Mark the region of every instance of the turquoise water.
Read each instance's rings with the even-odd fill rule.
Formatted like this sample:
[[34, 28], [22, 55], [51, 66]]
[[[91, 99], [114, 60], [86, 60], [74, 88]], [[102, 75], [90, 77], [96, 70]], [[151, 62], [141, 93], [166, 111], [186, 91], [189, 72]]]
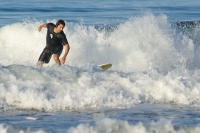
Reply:
[[[139, 133], [168, 132], [187, 132], [191, 133], [200, 131], [199, 119], [200, 117], [200, 60], [199, 48], [200, 40], [199, 19], [200, 13], [200, 2], [196, 0], [191, 1], [183, 0], [174, 1], [170, 0], [164, 2], [156, 0], [150, 1], [146, 0], [120, 1], [122, 0], [110, 1], [103, 0], [69, 1], [62, 0], [58, 1], [51, 0], [37, 1], [23, 0], [17, 1], [12, 0], [0, 3], [0, 16], [1, 20], [0, 31], [0, 132], [5, 133], [63, 133], [67, 132], [74, 133], [98, 133], [123, 132], [130, 133], [135, 132]], [[42, 68], [36, 68], [35, 64], [45, 45], [46, 28], [39, 32], [36, 30], [40, 24], [51, 22], [55, 23], [59, 19], [63, 19], [66, 23], [64, 30], [69, 42], [71, 48], [65, 64], [59, 68], [53, 60]], [[101, 71], [97, 64], [107, 63], [108, 62], [114, 64], [108, 71]]]

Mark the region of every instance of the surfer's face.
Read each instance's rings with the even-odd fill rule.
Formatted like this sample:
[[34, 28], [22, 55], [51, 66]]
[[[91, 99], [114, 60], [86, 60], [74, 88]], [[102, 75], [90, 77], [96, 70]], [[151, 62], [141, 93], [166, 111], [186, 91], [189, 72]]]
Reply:
[[56, 27], [57, 32], [61, 32], [63, 30], [64, 26], [61, 24]]

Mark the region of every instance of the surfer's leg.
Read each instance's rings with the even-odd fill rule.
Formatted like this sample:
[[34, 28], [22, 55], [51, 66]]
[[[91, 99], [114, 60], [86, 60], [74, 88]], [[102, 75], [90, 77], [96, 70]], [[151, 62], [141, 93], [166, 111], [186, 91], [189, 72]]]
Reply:
[[37, 64], [37, 66], [42, 67], [43, 64], [45, 63], [49, 63], [50, 60], [52, 55], [52, 51], [50, 50], [46, 47], [46, 49], [45, 47], [39, 58]]
[[59, 46], [56, 48], [55, 49], [53, 53], [53, 55], [54, 61], [60, 65], [61, 65], [60, 60], [59, 58], [62, 52], [63, 48], [63, 46]]
[[36, 67], [42, 67], [44, 63], [45, 62], [39, 61], [38, 61], [36, 65], [38, 66]]
[[58, 64], [61, 65], [59, 58], [59, 55], [57, 54], [53, 54], [54, 61]]

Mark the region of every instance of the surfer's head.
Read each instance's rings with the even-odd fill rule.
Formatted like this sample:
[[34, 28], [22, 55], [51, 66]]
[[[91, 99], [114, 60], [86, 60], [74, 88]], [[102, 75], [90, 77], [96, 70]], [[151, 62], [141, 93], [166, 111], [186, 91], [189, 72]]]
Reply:
[[61, 24], [64, 26], [65, 26], [65, 22], [62, 20], [58, 20], [56, 24], [56, 28], [57, 27]]
[[65, 22], [62, 20], [58, 20], [56, 24], [56, 28], [58, 32], [61, 32], [65, 26]]

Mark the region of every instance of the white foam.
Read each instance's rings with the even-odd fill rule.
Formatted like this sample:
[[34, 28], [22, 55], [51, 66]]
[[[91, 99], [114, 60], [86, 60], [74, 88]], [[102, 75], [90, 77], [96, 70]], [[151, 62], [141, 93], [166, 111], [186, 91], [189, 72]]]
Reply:
[[90, 69], [87, 70], [82, 68], [78, 69], [74, 67], [70, 67], [65, 65], [61, 67], [55, 66], [39, 69], [37, 68], [19, 65], [11, 65], [0, 69], [0, 92], [1, 90], [0, 97], [1, 107], [6, 109], [10, 106], [12, 106], [23, 109], [32, 109], [50, 111], [62, 110], [81, 109], [94, 108], [92, 109], [101, 108], [126, 108], [134, 106], [135, 104], [146, 103], [157, 103], [180, 104], [196, 106], [200, 105], [199, 97], [200, 93], [198, 76], [199, 74], [199, 70], [189, 71], [185, 69], [179, 69], [166, 73], [160, 73], [155, 70], [153, 71], [129, 73], [125, 73], [113, 71], [98, 71]]
[[26, 117], [27, 120], [37, 120], [37, 118], [33, 117]]
[[6, 77], [2, 76], [0, 87], [1, 92], [0, 96], [2, 102], [6, 103], [9, 105], [16, 106], [19, 108], [33, 109], [32, 108], [40, 110], [62, 110], [76, 108], [85, 108], [114, 107], [119, 106], [123, 107], [131, 104], [138, 101], [133, 100], [126, 92], [123, 92], [115, 88], [115, 85], [107, 82], [105, 78], [108, 76], [107, 73], [101, 73], [79, 72], [75, 69], [73, 70], [66, 66], [60, 67], [55, 66], [43, 69], [39, 69], [23, 66], [17, 65], [9, 66], [1, 70], [2, 75], [8, 75]]
[[[127, 72], [134, 71], [142, 71], [147, 70], [152, 67], [158, 67], [164, 70], [170, 70], [179, 67], [186, 67], [186, 65], [190, 65], [194, 54], [193, 41], [186, 36], [176, 32], [176, 30], [170, 23], [165, 15], [156, 16], [150, 13], [143, 14], [144, 15], [132, 18], [124, 23], [122, 23], [115, 28], [113, 26], [113, 31], [106, 30], [100, 31], [94, 28], [94, 26], [86, 26], [79, 24], [70, 23], [66, 22], [66, 27], [63, 29], [67, 36], [71, 49], [67, 59], [67, 64], [75, 66], [82, 66], [90, 62], [94, 61], [100, 64], [101, 63], [109, 62], [113, 64], [113, 69], [118, 70], [122, 70]], [[40, 33], [37, 30], [38, 26], [44, 22], [34, 20], [22, 23], [16, 23], [9, 25], [0, 28], [0, 49], [1, 55], [0, 60], [0, 64], [3, 65], [19, 64], [24, 65], [35, 65], [36, 62], [45, 45], [46, 29], [42, 29]], [[49, 65], [55, 63], [52, 59]], [[46, 22], [56, 22], [55, 20]]]
[[[125, 108], [141, 103], [168, 103], [192, 105], [196, 106], [200, 105], [199, 94], [199, 81], [198, 79], [199, 71], [195, 65], [193, 57], [194, 53], [194, 48], [192, 40], [175, 30], [168, 21], [165, 15], [156, 16], [148, 13], [144, 15], [132, 18], [126, 22], [119, 25], [111, 31], [107, 30], [99, 31], [92, 26], [86, 26], [79, 24], [67, 23], [64, 31], [68, 38], [71, 48], [66, 64], [61, 67], [55, 66], [53, 60], [43, 68], [35, 68], [35, 63], [45, 45], [46, 28], [39, 33], [36, 28], [44, 22], [33, 21], [22, 23], [17, 23], [0, 28], [0, 50], [1, 54], [0, 61], [0, 106], [6, 109], [8, 105], [19, 108], [45, 110], [50, 111], [71, 109], [94, 108]], [[94, 69], [97, 64], [108, 62], [113, 64], [109, 71], [99, 72]]]
[[136, 125], [131, 124], [126, 121], [121, 121], [113, 119], [105, 118], [104, 119], [97, 121], [94, 125], [86, 124], [80, 124], [76, 127], [71, 127], [68, 131], [68, 133], [82, 133], [83, 131], [86, 133], [103, 133], [101, 132], [108, 133], [114, 132], [117, 133], [123, 133], [121, 132], [128, 133], [134, 133], [132, 132], [139, 133], [151, 133], [156, 132], [169, 133], [190, 133], [199, 132], [200, 130], [200, 126], [193, 127], [189, 127], [185, 126], [186, 127], [181, 127], [178, 129], [175, 128], [169, 120], [162, 119], [157, 122], [151, 122], [149, 126], [145, 126], [141, 123], [135, 124]]

